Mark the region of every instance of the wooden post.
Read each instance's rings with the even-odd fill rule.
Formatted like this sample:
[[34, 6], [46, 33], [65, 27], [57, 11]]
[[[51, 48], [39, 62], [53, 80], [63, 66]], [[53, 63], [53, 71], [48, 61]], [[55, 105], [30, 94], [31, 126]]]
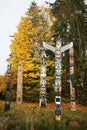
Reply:
[[56, 120], [60, 120], [61, 116], [61, 59], [62, 61], [61, 54], [61, 41], [57, 41], [55, 51], [55, 77], [56, 75], [55, 80], [55, 89], [54, 87], [55, 95], [55, 116]]
[[42, 60], [41, 64], [41, 68], [40, 81], [40, 97], [39, 106], [42, 107], [46, 107], [47, 103], [46, 96], [46, 62], [45, 64], [46, 60], [45, 62], [46, 58], [46, 54], [44, 49], [42, 49], [41, 52]]
[[74, 51], [73, 46], [72, 49], [71, 47], [69, 51], [70, 61], [70, 94], [71, 106], [71, 110], [76, 110], [75, 96], [75, 82], [74, 69]]
[[10, 94], [11, 88], [11, 77], [12, 73], [11, 69], [11, 65], [9, 65], [7, 66], [6, 79], [6, 97], [5, 102], [4, 111], [6, 111], [10, 110], [10, 106], [11, 98], [11, 92]]
[[[62, 69], [61, 65], [62, 57], [61, 58], [62, 53], [66, 51], [67, 50], [71, 49], [73, 46], [73, 42], [70, 43], [62, 47], [61, 46], [61, 40], [58, 41], [57, 39], [56, 46], [57, 47], [54, 47], [44, 42], [43, 43], [44, 48], [46, 48], [48, 50], [52, 51], [55, 55], [55, 84], [54, 88], [55, 98], [54, 96], [55, 100], [55, 109], [54, 107], [55, 119], [58, 121], [62, 120], [61, 119], [61, 112], [62, 114], [61, 107], [61, 88], [62, 90], [61, 81], [61, 67]], [[70, 80], [72, 85], [74, 83], [73, 76], [74, 76], [72, 72], [71, 74], [71, 68], [73, 71], [74, 72], [73, 66], [71, 67], [70, 68]], [[74, 105], [75, 105], [75, 103], [73, 99], [71, 103]], [[71, 60], [71, 56], [70, 58], [70, 63], [72, 66]], [[69, 51], [71, 52], [71, 50]], [[71, 53], [69, 54], [71, 55]], [[71, 90], [73, 90], [72, 88]]]
[[22, 64], [21, 60], [19, 60], [18, 65], [18, 71], [17, 84], [17, 98], [16, 99], [17, 105], [21, 105], [23, 101], [23, 96], [22, 98], [23, 95], [22, 94], [23, 80], [23, 75]]

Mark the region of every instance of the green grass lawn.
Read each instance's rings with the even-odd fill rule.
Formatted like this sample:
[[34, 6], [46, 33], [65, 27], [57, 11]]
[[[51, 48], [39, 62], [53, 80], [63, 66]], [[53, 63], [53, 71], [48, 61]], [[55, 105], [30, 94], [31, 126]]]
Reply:
[[[87, 130], [87, 112], [78, 111], [77, 109], [77, 111], [63, 110], [62, 112], [61, 121], [55, 121], [54, 111], [52, 110], [48, 110], [44, 108], [33, 108], [35, 107], [30, 108], [26, 107], [28, 108], [21, 108], [21, 106], [12, 108], [13, 109], [9, 109], [11, 110], [7, 112], [4, 112], [2, 108], [4, 107], [0, 106], [0, 115], [3, 116], [3, 115], [6, 116], [10, 116], [12, 120], [11, 119], [10, 124], [8, 130], [16, 130], [16, 129], [19, 125], [20, 129], [18, 130]], [[13, 120], [14, 118], [14, 122]]]

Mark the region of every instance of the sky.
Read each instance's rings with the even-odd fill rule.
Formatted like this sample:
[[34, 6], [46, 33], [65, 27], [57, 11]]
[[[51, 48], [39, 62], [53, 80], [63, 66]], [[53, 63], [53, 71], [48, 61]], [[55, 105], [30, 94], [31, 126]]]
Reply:
[[[0, 46], [1, 44], [0, 49], [0, 75], [2, 75], [6, 73], [7, 67], [7, 63], [8, 65], [7, 61], [6, 61], [9, 56], [10, 52], [10, 48], [9, 47], [11, 43], [11, 38], [10, 36], [14, 34], [15, 31], [16, 33], [17, 25], [19, 24], [21, 16], [24, 16], [31, 3], [34, 0], [0, 0]], [[47, 6], [45, 2], [46, 1], [50, 2], [52, 3], [56, 1], [54, 0], [35, 0], [35, 1], [38, 5]], [[87, 0], [86, 0], [86, 4], [87, 2]]]
[[[11, 43], [11, 38], [10, 36], [14, 34], [15, 31], [16, 33], [17, 25], [19, 24], [21, 16], [24, 16], [31, 3], [34, 0], [0, 0], [0, 75], [2, 75], [6, 73], [7, 67], [7, 63], [8, 65], [7, 61], [6, 61], [9, 56], [10, 52], [10, 48], [9, 47]], [[45, 6], [46, 6], [45, 0], [35, 0], [35, 1], [38, 5]], [[46, 0], [49, 2], [53, 2], [56, 0]]]

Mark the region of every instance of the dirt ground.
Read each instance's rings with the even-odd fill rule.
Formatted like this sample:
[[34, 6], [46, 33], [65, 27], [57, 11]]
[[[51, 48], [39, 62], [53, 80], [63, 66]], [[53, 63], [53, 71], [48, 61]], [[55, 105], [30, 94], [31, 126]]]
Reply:
[[[23, 102], [21, 106], [21, 108], [29, 108], [27, 107], [36, 108], [40, 108], [39, 105], [39, 103], [29, 103]], [[76, 104], [76, 109], [80, 111], [85, 112], [87, 111], [87, 106], [83, 106], [79, 104]], [[62, 109], [65, 110], [70, 110], [70, 103], [62, 103]], [[49, 110], [54, 110], [54, 103], [47, 103], [47, 105], [46, 109]], [[11, 106], [14, 107], [18, 106], [17, 105], [16, 102], [11, 102]]]
[[[38, 108], [39, 110], [40, 106], [39, 108], [39, 103], [29, 103], [23, 102], [21, 106], [19, 107], [24, 108], [29, 108], [27, 107], [31, 108], [29, 107], [34, 108]], [[87, 111], [87, 106], [83, 106], [79, 104], [76, 104], [76, 109], [80, 111], [85, 112]], [[70, 110], [70, 103], [62, 103], [62, 109], [65, 110]], [[50, 110], [54, 110], [54, 103], [47, 103], [47, 107], [44, 109]], [[15, 106], [15, 108], [19, 106], [15, 103], [17, 102], [11, 102], [11, 108], [14, 108]], [[4, 101], [0, 101], [0, 107], [3, 107], [5, 103]]]

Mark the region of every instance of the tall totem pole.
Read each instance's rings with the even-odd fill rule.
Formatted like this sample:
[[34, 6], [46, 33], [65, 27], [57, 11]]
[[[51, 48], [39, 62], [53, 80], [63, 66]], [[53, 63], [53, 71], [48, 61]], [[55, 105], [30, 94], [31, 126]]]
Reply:
[[10, 110], [10, 106], [11, 98], [11, 77], [12, 73], [11, 69], [11, 65], [9, 65], [7, 66], [6, 77], [6, 97], [5, 102], [4, 111], [6, 111]]
[[61, 112], [61, 59], [62, 61], [61, 52], [61, 41], [57, 41], [55, 49], [55, 85], [54, 89], [55, 93], [55, 114], [56, 120], [60, 120]]
[[74, 69], [74, 51], [73, 47], [69, 50], [70, 62], [70, 94], [71, 106], [71, 110], [76, 110], [75, 96], [75, 82]]
[[16, 99], [17, 105], [21, 105], [23, 100], [23, 99], [22, 95], [23, 97], [22, 93], [23, 79], [23, 75], [22, 64], [21, 60], [19, 60], [18, 65], [18, 71], [17, 84], [17, 98]]
[[37, 48], [41, 53], [41, 65], [40, 78], [40, 93], [39, 106], [42, 107], [46, 107], [47, 103], [46, 94], [46, 57], [45, 48], [44, 47], [40, 47], [36, 42], [35, 45]]
[[[55, 53], [55, 85], [54, 89], [55, 97], [54, 96], [55, 104], [55, 111], [54, 109], [55, 113], [54, 111], [55, 115], [55, 119], [57, 120], [60, 120], [61, 118], [61, 88], [62, 90], [61, 83], [61, 64], [62, 56], [61, 56], [64, 51], [65, 53], [65, 51], [70, 49], [73, 47], [73, 43], [72, 42], [69, 44], [62, 47], [61, 46], [61, 41], [59, 40], [57, 40], [56, 45], [56, 47], [54, 47], [50, 45], [49, 45], [44, 42], [43, 43], [44, 48], [46, 48], [48, 50], [53, 51], [51, 52]], [[71, 73], [71, 68], [72, 70], [73, 68], [72, 64], [71, 63], [72, 68], [70, 66], [70, 80], [71, 86], [73, 82], [74, 84], [73, 79], [74, 75], [73, 74], [75, 73]], [[75, 97], [74, 97], [72, 98], [73, 95], [73, 93], [71, 97], [72, 99], [72, 101], [72, 102], [70, 103], [75, 104]], [[69, 90], [72, 90], [71, 93], [73, 90], [74, 86], [72, 89]], [[71, 57], [70, 59], [70, 64], [71, 62]], [[71, 50], [70, 51], [70, 56], [71, 54]]]
[[46, 54], [44, 48], [41, 49], [41, 54], [42, 58], [41, 67], [40, 80], [40, 102], [39, 103], [40, 107], [45, 107], [47, 105], [46, 94]]

